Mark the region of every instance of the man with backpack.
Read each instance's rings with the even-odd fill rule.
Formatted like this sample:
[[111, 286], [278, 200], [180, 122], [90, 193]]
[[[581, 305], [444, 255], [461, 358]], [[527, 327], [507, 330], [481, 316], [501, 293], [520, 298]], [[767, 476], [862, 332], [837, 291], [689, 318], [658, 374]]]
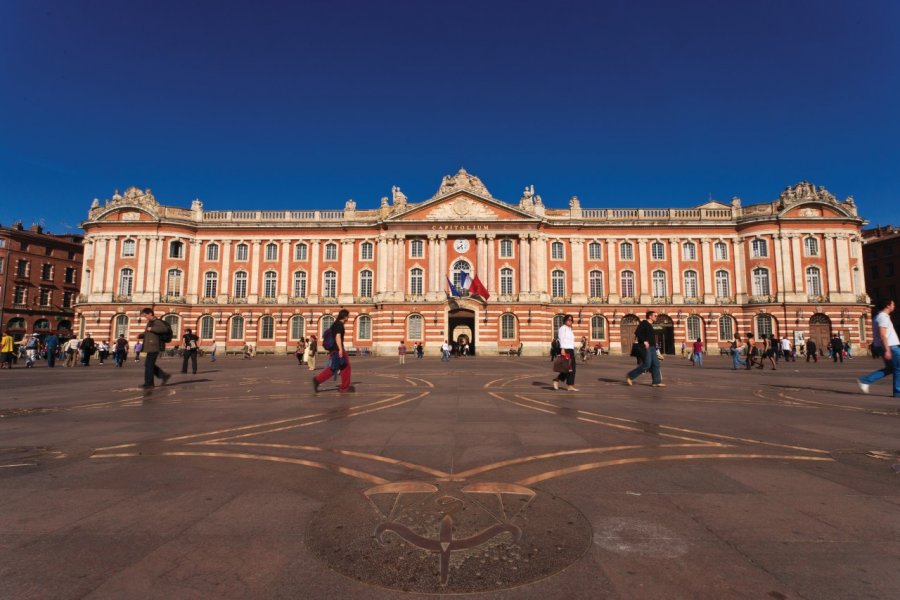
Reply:
[[193, 334], [191, 329], [187, 329], [185, 334], [182, 338], [183, 345], [182, 352], [183, 360], [182, 373], [186, 374], [187, 372], [189, 359], [191, 361], [192, 371], [193, 375], [197, 373], [197, 357], [199, 349], [198, 343], [199, 339], [195, 334]]
[[312, 379], [313, 390], [317, 393], [319, 386], [330, 378], [336, 371], [340, 371], [341, 381], [339, 392], [344, 393], [350, 393], [355, 392], [355, 387], [351, 385], [351, 368], [345, 348], [345, 323], [349, 316], [349, 309], [340, 309], [336, 320], [330, 328], [324, 333], [322, 341], [324, 349], [329, 352], [328, 364], [323, 371]]
[[157, 358], [167, 342], [171, 342], [173, 333], [169, 324], [163, 320], [156, 318], [153, 309], [148, 307], [141, 311], [140, 317], [147, 321], [146, 330], [137, 336], [143, 343], [143, 350], [146, 354], [145, 365], [144, 384], [140, 387], [147, 389], [154, 387], [154, 378], [159, 377], [164, 385], [172, 375], [165, 372], [156, 365]]

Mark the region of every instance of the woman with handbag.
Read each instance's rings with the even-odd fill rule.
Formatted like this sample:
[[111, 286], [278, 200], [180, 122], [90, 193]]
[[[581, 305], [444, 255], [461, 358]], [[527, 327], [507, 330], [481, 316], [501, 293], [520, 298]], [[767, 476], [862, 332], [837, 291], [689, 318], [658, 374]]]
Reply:
[[[568, 314], [564, 316], [563, 324], [558, 329], [558, 338], [560, 343], [561, 353], [559, 357], [554, 361], [554, 371], [558, 372], [558, 376], [552, 382], [554, 390], [559, 390], [559, 383], [564, 380], [567, 385], [567, 390], [575, 392], [580, 391], [574, 385], [576, 367], [575, 350], [575, 341], [574, 334], [571, 327], [573, 322], [573, 316]], [[568, 370], [562, 370], [566, 366], [563, 361], [564, 358], [568, 361]]]

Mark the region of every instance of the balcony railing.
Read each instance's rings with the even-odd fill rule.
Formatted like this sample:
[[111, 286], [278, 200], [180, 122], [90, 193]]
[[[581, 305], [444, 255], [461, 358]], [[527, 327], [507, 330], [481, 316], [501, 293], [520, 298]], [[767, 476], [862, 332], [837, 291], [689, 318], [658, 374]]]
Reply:
[[323, 296], [322, 298], [321, 296], [320, 302], [324, 304], [338, 304], [338, 298], [335, 296], [331, 296], [327, 297]]
[[716, 298], [716, 303], [722, 305], [733, 304], [737, 303], [735, 297], [731, 296], [720, 296]]
[[623, 304], [637, 304], [637, 298], [633, 297], [634, 296], [626, 297], [621, 297], [620, 299], [620, 303]]
[[128, 295], [112, 295], [112, 303], [128, 303], [132, 302], [132, 296]]
[[425, 302], [425, 298], [424, 295], [408, 295], [408, 294], [404, 296], [406, 302], [421, 303]]
[[808, 297], [808, 303], [817, 303], [828, 302], [828, 296], [820, 294], [818, 295], [814, 295], [810, 294]]
[[588, 298], [588, 304], [606, 304], [609, 302], [608, 297], [592, 296]]
[[668, 296], [653, 296], [651, 302], [654, 304], [661, 305], [665, 305], [672, 304], [672, 297]]
[[270, 305], [273, 304], [277, 304], [277, 297], [263, 297], [259, 300], [260, 304]]
[[570, 296], [560, 297], [556, 296], [551, 298], [551, 303], [558, 304], [571, 304], [572, 301]]
[[771, 303], [775, 301], [775, 296], [770, 294], [771, 295], [751, 295], [748, 300], [748, 303], [752, 304]]
[[308, 304], [308, 298], [304, 296], [293, 296], [288, 298], [288, 303], [293, 304]]
[[217, 299], [215, 296], [207, 297], [204, 296], [199, 299], [199, 303], [202, 304], [215, 304], [217, 303]]
[[228, 302], [232, 304], [247, 304], [248, 300], [246, 296], [236, 297], [238, 296], [229, 296], [228, 298]]
[[177, 295], [159, 295], [159, 303], [180, 304], [186, 304], [186, 297]]
[[503, 294], [496, 297], [496, 301], [499, 302], [510, 303], [518, 301], [518, 294]]
[[372, 296], [359, 296], [354, 298], [354, 302], [357, 304], [370, 304], [374, 301]]
[[684, 299], [684, 304], [692, 305], [695, 304], [701, 304], [702, 302], [702, 298], [698, 296], [686, 296]]

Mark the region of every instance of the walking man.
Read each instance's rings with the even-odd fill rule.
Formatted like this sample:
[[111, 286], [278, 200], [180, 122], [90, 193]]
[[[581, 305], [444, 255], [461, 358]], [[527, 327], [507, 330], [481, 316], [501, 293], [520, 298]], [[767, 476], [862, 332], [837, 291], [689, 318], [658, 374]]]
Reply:
[[90, 366], [90, 360], [96, 349], [96, 345], [90, 333], [86, 333], [85, 337], [81, 342], [80, 348], [82, 357], [81, 360], [83, 366], [88, 367]]
[[646, 314], [646, 318], [639, 324], [635, 332], [636, 340], [640, 347], [643, 360], [642, 364], [630, 371], [626, 377], [626, 385], [632, 386], [634, 380], [643, 373], [649, 371], [651, 375], [653, 387], [665, 387], [661, 380], [660, 363], [656, 349], [653, 325], [657, 317], [657, 313], [650, 309]]
[[831, 346], [832, 352], [833, 362], [837, 363], [839, 361], [843, 364], [843, 351], [844, 349], [842, 340], [835, 334], [831, 341]]
[[210, 349], [210, 361], [214, 363], [215, 361], [216, 363], [216, 354], [218, 347], [217, 342], [214, 338]]
[[741, 358], [742, 349], [741, 339], [739, 334], [735, 334], [735, 337], [731, 345], [731, 350], [733, 365], [733, 370], [736, 370], [742, 366], [746, 367], [746, 361]]
[[147, 321], [145, 332], [139, 333], [138, 338], [142, 340], [143, 350], [146, 354], [144, 362], [145, 366], [144, 383], [141, 387], [145, 389], [154, 388], [155, 377], [159, 377], [164, 385], [172, 375], [165, 372], [156, 365], [158, 357], [165, 345], [164, 339], [171, 336], [171, 329], [165, 321], [156, 318], [152, 308], [146, 307], [141, 312], [140, 317]]
[[692, 350], [693, 366], [703, 367], [703, 344], [701, 338], [697, 338], [697, 339], [692, 346]]
[[818, 361], [818, 351], [816, 343], [813, 339], [808, 339], [806, 345], [806, 362], [810, 362], [809, 361], [811, 357], [815, 363]]
[[900, 340], [889, 315], [895, 310], [895, 302], [891, 300], [880, 300], [876, 305], [877, 313], [873, 320], [873, 354], [883, 358], [885, 367], [860, 378], [857, 383], [863, 393], [869, 393], [869, 388], [871, 384], [889, 375], [893, 375], [893, 398], [900, 398]]
[[76, 338], [72, 338], [66, 343], [65, 348], [66, 359], [65, 363], [65, 367], [74, 367], [78, 350], [79, 345], [80, 341]]
[[441, 360], [450, 362], [450, 357], [451, 347], [448, 340], [445, 340], [441, 346], [441, 350], [442, 356]]
[[182, 336], [182, 352], [183, 358], [182, 373], [186, 374], [189, 360], [190, 358], [193, 375], [197, 373], [198, 337], [192, 333], [192, 329], [186, 329], [186, 333]]
[[[330, 328], [331, 336], [327, 335], [323, 338], [323, 343], [329, 354], [328, 364], [324, 370], [312, 379], [314, 392], [318, 392], [319, 386], [330, 378], [336, 369], [340, 371], [341, 381], [339, 392], [344, 393], [355, 392], [355, 387], [351, 385], [351, 366], [345, 348], [345, 323], [349, 316], [349, 309], [340, 309], [336, 320]], [[328, 337], [333, 337], [333, 344], [328, 344]]]
[[127, 358], [129, 346], [128, 342], [123, 334], [120, 334], [118, 338], [115, 342], [115, 361], [118, 368], [122, 367]]
[[405, 357], [407, 350], [404, 340], [401, 341], [398, 347], [399, 365], [405, 365]]
[[47, 359], [48, 367], [54, 368], [59, 348], [59, 338], [53, 333], [49, 333], [45, 339], [45, 346], [47, 354]]

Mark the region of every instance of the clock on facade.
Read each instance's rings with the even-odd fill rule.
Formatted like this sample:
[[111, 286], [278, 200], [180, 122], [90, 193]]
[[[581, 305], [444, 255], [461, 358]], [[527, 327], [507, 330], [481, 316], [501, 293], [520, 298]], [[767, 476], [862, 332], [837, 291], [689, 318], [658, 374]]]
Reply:
[[468, 251], [470, 246], [469, 245], [469, 241], [465, 239], [457, 239], [454, 244], [454, 249], [459, 253], [464, 253]]

